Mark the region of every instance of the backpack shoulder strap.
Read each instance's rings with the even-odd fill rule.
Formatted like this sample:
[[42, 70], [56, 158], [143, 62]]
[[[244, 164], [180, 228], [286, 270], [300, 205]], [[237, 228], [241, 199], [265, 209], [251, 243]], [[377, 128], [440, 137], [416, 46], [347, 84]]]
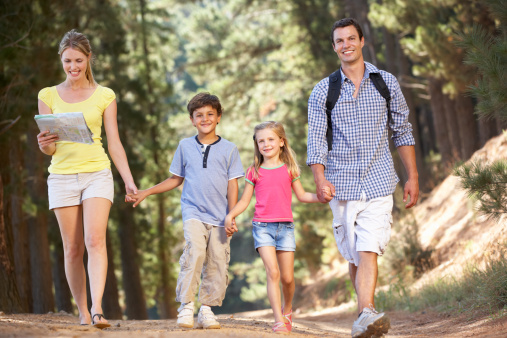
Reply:
[[333, 138], [332, 133], [332, 126], [331, 113], [340, 95], [341, 87], [341, 73], [340, 69], [332, 73], [329, 77], [329, 85], [326, 103], [327, 126], [326, 137], [328, 145], [328, 151], [332, 151], [332, 142]]
[[391, 98], [389, 89], [387, 86], [380, 73], [370, 73], [370, 78], [372, 81], [377, 90], [386, 101], [386, 104], [388, 112], [388, 119], [387, 123], [388, 127], [389, 127], [392, 121], [392, 114], [390, 108], [390, 104]]

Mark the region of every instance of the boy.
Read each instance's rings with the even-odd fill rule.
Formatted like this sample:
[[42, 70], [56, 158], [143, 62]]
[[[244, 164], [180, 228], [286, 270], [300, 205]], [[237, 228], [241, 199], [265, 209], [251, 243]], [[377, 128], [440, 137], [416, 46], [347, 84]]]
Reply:
[[224, 229], [224, 218], [237, 202], [238, 196], [238, 187], [237, 178], [245, 176], [237, 147], [232, 143], [216, 135], [216, 127], [221, 120], [222, 110], [219, 98], [208, 93], [199, 93], [190, 100], [187, 107], [191, 122], [198, 131], [198, 135], [180, 141], [169, 170], [174, 175], [164, 181], [146, 190], [141, 190], [133, 196], [136, 200], [134, 207], [149, 195], [165, 192], [176, 188], [185, 180], [182, 193], [181, 202], [184, 235], [186, 244], [179, 262], [181, 267], [177, 282], [176, 293], [176, 301], [181, 302], [177, 322], [180, 327], [194, 328], [194, 300], [202, 270], [202, 280], [199, 292], [199, 301], [202, 305], [199, 311], [197, 323], [199, 327], [219, 330], [220, 326], [209, 306], [220, 306], [225, 295], [228, 281], [228, 267], [230, 256], [229, 240]]

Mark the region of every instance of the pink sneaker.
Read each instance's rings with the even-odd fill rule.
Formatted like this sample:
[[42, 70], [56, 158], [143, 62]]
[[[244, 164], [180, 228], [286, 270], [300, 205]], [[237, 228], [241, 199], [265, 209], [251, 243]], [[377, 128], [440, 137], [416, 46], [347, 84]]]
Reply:
[[290, 333], [292, 330], [292, 308], [291, 311], [288, 313], [284, 313], [283, 307], [282, 309], [282, 314], [288, 321], [288, 323], [285, 323], [288, 330]]
[[276, 322], [273, 327], [272, 329], [274, 333], [281, 334], [287, 334], [291, 332], [287, 329], [287, 328], [285, 323], [283, 322]]

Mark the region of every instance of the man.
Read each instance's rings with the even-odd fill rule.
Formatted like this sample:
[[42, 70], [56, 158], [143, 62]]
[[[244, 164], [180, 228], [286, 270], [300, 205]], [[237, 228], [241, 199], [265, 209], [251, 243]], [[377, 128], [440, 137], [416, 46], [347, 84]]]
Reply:
[[[399, 180], [394, 169], [388, 143], [388, 123], [392, 133], [392, 138], [409, 177], [404, 189], [405, 208], [410, 208], [416, 204], [419, 192], [412, 127], [408, 120], [408, 108], [396, 78], [392, 74], [379, 70], [371, 64], [364, 61], [362, 51], [364, 40], [361, 28], [355, 19], [346, 18], [336, 22], [332, 29], [332, 45], [341, 62], [341, 89], [339, 98], [331, 113], [332, 129], [332, 148], [329, 152], [326, 136], [327, 127], [326, 102], [329, 85], [329, 78], [322, 79], [314, 88], [308, 102], [308, 154], [307, 163], [312, 169], [319, 199], [323, 203], [329, 202], [333, 215], [333, 224], [335, 237], [339, 251], [349, 261], [349, 273], [357, 294], [359, 315], [352, 328], [352, 337], [364, 337], [381, 336], [389, 331], [390, 321], [386, 314], [374, 310], [374, 295], [378, 271], [377, 257], [383, 254], [389, 241], [392, 221], [393, 193]], [[377, 89], [369, 75], [373, 73], [380, 73], [389, 90], [391, 117], [389, 117], [386, 101]]]

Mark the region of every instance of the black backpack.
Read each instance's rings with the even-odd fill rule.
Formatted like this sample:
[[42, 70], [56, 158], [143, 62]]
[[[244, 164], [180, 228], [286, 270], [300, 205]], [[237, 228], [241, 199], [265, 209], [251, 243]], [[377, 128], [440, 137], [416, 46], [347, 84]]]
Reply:
[[[332, 131], [332, 127], [331, 112], [335, 105], [340, 95], [341, 87], [341, 72], [342, 71], [338, 70], [329, 76], [329, 87], [326, 102], [327, 126], [326, 137], [328, 145], [328, 151], [332, 151], [332, 142], [333, 138]], [[391, 96], [388, 88], [380, 73], [370, 73], [370, 78], [378, 91], [386, 101], [386, 103], [388, 114], [387, 127], [391, 123], [392, 117], [390, 106]]]

